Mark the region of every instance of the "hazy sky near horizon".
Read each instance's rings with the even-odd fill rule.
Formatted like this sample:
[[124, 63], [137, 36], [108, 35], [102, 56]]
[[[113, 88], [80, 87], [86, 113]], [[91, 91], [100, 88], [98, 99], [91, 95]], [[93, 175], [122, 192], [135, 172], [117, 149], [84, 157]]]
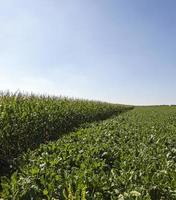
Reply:
[[25, 1], [23, 0], [0, 0], [0, 90], [7, 90], [14, 91], [19, 90], [23, 91], [92, 99], [113, 102], [129, 104], [176, 104], [176, 4], [176, 0], [170, 0], [104, 0], [36, 0]]

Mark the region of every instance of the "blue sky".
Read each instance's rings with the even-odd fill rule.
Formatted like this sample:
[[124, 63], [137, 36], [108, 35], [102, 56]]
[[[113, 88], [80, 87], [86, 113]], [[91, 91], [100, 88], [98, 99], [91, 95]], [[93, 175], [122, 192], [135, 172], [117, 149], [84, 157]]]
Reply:
[[117, 103], [134, 104], [171, 104], [176, 103], [176, 58], [175, 54], [176, 50], [176, 0], [170, 0], [104, 0], [36, 0], [25, 1], [23, 0], [2, 0], [0, 3], [0, 90], [7, 90], [14, 91], [18, 90], [30, 92], [41, 93], [93, 99]]

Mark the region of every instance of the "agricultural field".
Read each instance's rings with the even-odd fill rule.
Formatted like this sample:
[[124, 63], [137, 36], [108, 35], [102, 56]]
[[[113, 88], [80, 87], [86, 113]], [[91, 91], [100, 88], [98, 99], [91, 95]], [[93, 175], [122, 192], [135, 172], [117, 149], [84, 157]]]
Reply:
[[62, 199], [77, 200], [104, 200], [176, 200], [176, 107], [172, 106], [158, 106], [154, 107], [136, 107], [132, 110], [113, 117], [106, 120], [92, 123], [85, 127], [81, 127], [76, 130], [64, 135], [56, 141], [52, 141], [46, 144], [42, 144], [34, 150], [29, 151], [21, 155], [16, 161], [18, 167], [14, 173], [9, 177], [3, 177], [1, 183], [2, 187], [1, 196], [3, 200], [7, 199], [22, 200], [50, 200], [58, 200]]
[[3, 93], [3, 91], [0, 95], [0, 166], [0, 176], [4, 174], [14, 170], [15, 166], [15, 161], [18, 156], [29, 149], [34, 149], [42, 143], [46, 143], [49, 141], [53, 141], [65, 134], [87, 124], [91, 122], [103, 120], [108, 118], [114, 115], [117, 115], [132, 108], [133, 107], [127, 106], [119, 105], [93, 101], [74, 99], [53, 97], [47, 96], [26, 95], [21, 93], [11, 94], [13, 93]]
[[2, 199], [84, 199], [106, 199], [129, 200], [133, 199], [142, 200], [176, 200], [176, 107], [160, 106], [162, 107], [138, 107], [133, 110], [107, 120], [90, 124], [88, 128], [81, 128], [76, 131], [69, 134], [65, 135], [57, 141], [42, 145], [34, 151], [29, 151], [21, 156], [17, 161], [19, 165], [17, 171], [13, 173], [11, 177], [2, 179]]

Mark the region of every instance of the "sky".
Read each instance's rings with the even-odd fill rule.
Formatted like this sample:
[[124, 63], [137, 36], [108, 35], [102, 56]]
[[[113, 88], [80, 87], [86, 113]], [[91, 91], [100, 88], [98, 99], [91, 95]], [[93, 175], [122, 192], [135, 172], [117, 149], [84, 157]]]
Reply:
[[81, 98], [105, 101], [115, 103], [119, 103], [139, 105], [162, 104], [176, 104], [176, 11], [176, 0], [170, 0], [83, 0], [32, 0], [28, 1], [20, 0], [0, 0], [0, 90], [32, 92], [38, 94], [46, 94]]

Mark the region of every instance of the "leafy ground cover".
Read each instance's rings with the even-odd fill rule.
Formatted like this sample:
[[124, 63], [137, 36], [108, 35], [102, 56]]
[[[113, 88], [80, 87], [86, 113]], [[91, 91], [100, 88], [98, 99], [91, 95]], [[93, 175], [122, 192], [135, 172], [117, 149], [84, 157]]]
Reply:
[[93, 123], [90, 128], [81, 129], [68, 135], [63, 136], [60, 140], [44, 145], [34, 151], [26, 153], [19, 161], [19, 169], [12, 175], [10, 179], [4, 178], [2, 182], [3, 191], [1, 195], [3, 199], [26, 200], [53, 199], [51, 200], [62, 199], [68, 199], [72, 200], [77, 199], [89, 200], [93, 199], [118, 200], [176, 200], [176, 107], [166, 107], [155, 107], [137, 108], [112, 119], [99, 123]]
[[29, 148], [32, 149], [36, 148], [39, 144], [49, 142], [47, 141], [58, 139], [61, 135], [77, 128], [84, 123], [96, 121], [105, 119], [115, 114], [118, 114], [126, 110], [130, 109], [132, 107], [92, 101], [73, 99], [42, 96], [29, 95], [25, 95], [20, 93], [13, 94], [7, 93], [1, 93], [0, 96], [0, 166], [1, 164], [0, 175], [4, 172], [3, 168], [7, 169], [13, 162], [16, 157]]

